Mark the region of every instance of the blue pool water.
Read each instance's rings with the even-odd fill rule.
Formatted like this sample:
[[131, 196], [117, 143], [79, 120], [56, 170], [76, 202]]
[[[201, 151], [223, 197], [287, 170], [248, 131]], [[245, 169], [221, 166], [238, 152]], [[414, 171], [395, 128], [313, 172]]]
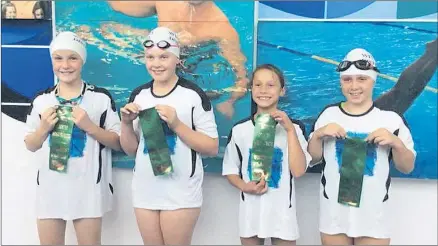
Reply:
[[[258, 22], [258, 40], [286, 47], [293, 50], [334, 60], [339, 61], [353, 48], [361, 47], [366, 49], [373, 54], [382, 73], [398, 78], [403, 70], [422, 55], [425, 50], [425, 43], [437, 38], [437, 23], [389, 23], [399, 26], [404, 26], [420, 29], [418, 30], [366, 23], [295, 22]], [[287, 96], [281, 100], [281, 108], [287, 112], [291, 117], [304, 121], [308, 132], [315, 119], [326, 105], [341, 101], [343, 97], [339, 89], [339, 76], [335, 71], [334, 65], [319, 61], [305, 56], [301, 56], [285, 51], [259, 44], [257, 50], [257, 64], [270, 63], [277, 65], [284, 71], [287, 81]], [[424, 90], [404, 115], [411, 129], [417, 153], [416, 167], [410, 175], [403, 175], [393, 168], [391, 171], [394, 176], [437, 179], [437, 93]], [[374, 98], [378, 96], [392, 87], [396, 82], [378, 77], [375, 89]], [[437, 89], [437, 72], [427, 85]]]
[[[88, 59], [83, 71], [83, 79], [98, 86], [102, 86], [110, 90], [116, 102], [117, 109], [125, 105], [133, 89], [151, 80], [144, 65], [142, 53], [143, 49], [141, 43], [144, 37], [137, 35], [122, 33], [118, 31], [108, 30], [113, 34], [109, 34], [102, 29], [107, 23], [118, 23], [130, 28], [136, 28], [144, 30], [150, 30], [157, 27], [157, 17], [138, 18], [130, 17], [117, 13], [110, 8], [106, 1], [89, 2], [56, 1], [56, 28], [61, 31], [67, 30], [84, 33], [88, 40]], [[187, 62], [192, 69], [184, 74], [184, 77], [192, 80], [205, 90], [218, 90], [234, 85], [235, 76], [229, 63], [217, 53], [221, 52], [215, 42], [209, 42], [195, 47], [190, 47], [187, 54], [189, 58]], [[253, 2], [218, 2], [216, 3], [228, 18], [230, 22], [239, 34], [242, 52], [247, 56], [246, 68], [251, 72], [252, 68], [254, 7]], [[235, 104], [235, 115], [231, 121], [216, 111], [216, 118], [220, 139], [220, 155], [223, 155], [229, 132], [234, 123], [243, 118], [248, 116], [250, 112], [250, 97], [248, 95]], [[133, 167], [132, 159], [118, 154], [115, 158], [115, 166], [124, 167]], [[207, 171], [221, 171], [221, 159], [206, 161]], [[220, 97], [212, 101], [213, 106], [229, 98], [229, 93], [223, 93]]]

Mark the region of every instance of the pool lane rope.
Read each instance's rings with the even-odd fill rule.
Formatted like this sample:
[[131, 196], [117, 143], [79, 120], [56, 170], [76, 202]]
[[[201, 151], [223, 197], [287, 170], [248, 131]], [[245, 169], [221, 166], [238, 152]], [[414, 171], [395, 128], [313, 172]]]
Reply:
[[[328, 58], [320, 57], [322, 56], [313, 55], [294, 50], [289, 48], [278, 45], [273, 44], [263, 41], [258, 40], [258, 44], [259, 44], [270, 47], [285, 51], [289, 53], [295, 54], [301, 56], [309, 57], [316, 60], [327, 63], [332, 64], [337, 66], [340, 63], [336, 61]], [[398, 78], [391, 76], [386, 74], [378, 73], [378, 76], [391, 81], [396, 82], [398, 81]], [[425, 89], [426, 90], [436, 93], [438, 93], [438, 89], [434, 88], [430, 86], [426, 86]]]

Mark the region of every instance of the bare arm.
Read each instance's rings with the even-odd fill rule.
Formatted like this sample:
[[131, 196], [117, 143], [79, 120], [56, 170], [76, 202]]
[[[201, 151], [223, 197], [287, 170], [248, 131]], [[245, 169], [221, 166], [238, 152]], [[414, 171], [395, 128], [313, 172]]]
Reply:
[[113, 10], [123, 13], [123, 14], [135, 17], [148, 17], [156, 14], [155, 1], [108, 1], [109, 4]]
[[306, 158], [297, 136], [295, 129], [291, 129], [291, 130], [287, 132], [288, 150], [288, 159], [289, 167], [291, 172], [294, 177], [299, 177], [303, 175], [306, 171], [307, 166], [306, 162]]
[[94, 124], [93, 125], [87, 132], [87, 133], [97, 141], [105, 146], [117, 151], [120, 151], [121, 149], [119, 138], [119, 134], [104, 129]]
[[245, 65], [247, 60], [246, 56], [242, 53], [238, 34], [229, 22], [225, 23], [222, 23], [219, 25], [224, 26], [217, 32], [223, 34], [219, 42], [219, 48], [220, 46], [222, 56], [226, 59], [233, 68], [235, 72], [237, 79], [235, 86], [239, 90], [232, 93], [231, 99], [235, 101], [244, 96], [248, 85], [247, 71]]
[[137, 136], [134, 130], [132, 120], [130, 123], [126, 123], [122, 121], [121, 124], [121, 133], [120, 140], [121, 146], [124, 152], [128, 155], [133, 156], [136, 154], [139, 143]]
[[415, 157], [412, 151], [411, 151], [407, 148], [406, 147], [400, 139], [392, 148], [392, 152], [394, 163], [397, 169], [401, 172], [405, 174], [411, 173], [414, 168], [415, 158]]
[[310, 140], [308, 146], [308, 151], [312, 158], [310, 165], [313, 165], [321, 161], [323, 153], [323, 141], [321, 136], [320, 135], [318, 130], [316, 131], [315, 131]]
[[39, 127], [36, 131], [26, 136], [24, 141], [27, 149], [32, 152], [34, 152], [38, 150], [42, 147], [42, 145], [47, 138], [48, 136], [48, 132]]
[[232, 174], [234, 175], [226, 175], [227, 179], [231, 185], [232, 184], [235, 187], [239, 189], [239, 190], [243, 192], [245, 187], [245, 181], [241, 180], [243, 179], [238, 176], [240, 175], [236, 175]]
[[202, 133], [193, 130], [187, 126], [183, 123], [179, 121], [179, 123], [175, 126], [174, 131], [182, 141], [186, 144], [192, 149], [204, 155], [213, 156], [217, 155], [219, 142], [217, 138], [212, 138]]

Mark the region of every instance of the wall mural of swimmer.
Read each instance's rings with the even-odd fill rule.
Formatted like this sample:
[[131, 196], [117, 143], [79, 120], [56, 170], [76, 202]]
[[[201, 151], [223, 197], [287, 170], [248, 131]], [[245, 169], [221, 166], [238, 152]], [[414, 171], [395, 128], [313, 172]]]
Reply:
[[[286, 95], [280, 102], [280, 107], [288, 113], [291, 117], [305, 122], [308, 135], [315, 120], [324, 107], [344, 100], [340, 89], [339, 74], [335, 70], [338, 63], [348, 51], [354, 48], [363, 48], [369, 51], [375, 58], [381, 74], [378, 76], [374, 92], [375, 105], [381, 109], [394, 111], [403, 116], [410, 127], [414, 140], [417, 157], [414, 171], [408, 175], [404, 175], [392, 168], [391, 173], [392, 177], [404, 177], [437, 179], [437, 45], [437, 22], [414, 23], [398, 22], [383, 23], [379, 22], [348, 22], [264, 21], [258, 23], [258, 41], [257, 64], [273, 63], [279, 66], [286, 74]], [[318, 165], [312, 171], [319, 172], [322, 166]], [[287, 41], [284, 36], [288, 37]]]
[[[114, 96], [118, 108], [125, 105], [132, 90], [144, 83], [149, 82], [151, 77], [146, 73], [142, 43], [150, 30], [158, 26], [166, 26], [176, 32], [182, 45], [181, 56], [182, 62], [178, 70], [178, 75], [196, 83], [208, 93], [214, 107], [220, 138], [220, 150], [217, 158], [210, 158], [206, 161], [207, 171], [220, 171], [222, 157], [229, 132], [234, 123], [250, 113], [250, 96], [245, 91], [248, 81], [247, 70], [252, 71], [254, 40], [254, 2], [177, 1], [119, 1], [81, 2], [59, 1], [56, 4], [56, 30], [67, 30], [77, 32], [88, 44], [89, 64], [83, 72], [85, 80], [108, 89]], [[133, 167], [133, 159], [118, 153], [113, 164], [120, 167]]]
[[[262, 1], [256, 4], [246, 1], [231, 2], [189, 1], [123, 1], [117, 2], [93, 1], [55, 1], [53, 5], [56, 15], [56, 31], [69, 30], [74, 31], [87, 41], [89, 58], [83, 74], [86, 81], [109, 89], [116, 101], [117, 107], [124, 105], [132, 90], [139, 85], [151, 80], [144, 67], [142, 42], [147, 32], [160, 24], [175, 29], [184, 45], [182, 52], [183, 62], [178, 70], [180, 75], [195, 82], [206, 91], [213, 103], [221, 137], [221, 148], [219, 156], [205, 161], [207, 172], [220, 172], [223, 152], [229, 130], [235, 122], [250, 115], [250, 94], [241, 92], [246, 85], [255, 59], [257, 64], [272, 63], [279, 66], [285, 73], [287, 81], [287, 96], [281, 99], [280, 107], [292, 117], [304, 122], [308, 134], [316, 118], [325, 105], [343, 100], [339, 88], [339, 74], [335, 72], [336, 65], [350, 49], [363, 47], [374, 55], [381, 73], [377, 79], [374, 98], [380, 108], [393, 110], [404, 116], [411, 129], [418, 155], [414, 171], [409, 175], [403, 175], [392, 169], [392, 177], [404, 177], [437, 179], [437, 6], [437, 2], [370, 1], [360, 2], [300, 1], [296, 2]], [[2, 20], [2, 46], [2, 59], [9, 62], [2, 64], [2, 113], [23, 122], [30, 102], [36, 92], [53, 85], [53, 74], [47, 48], [27, 48], [26, 45], [47, 45], [52, 36], [52, 26], [39, 20], [30, 29], [28, 22], [8, 27], [6, 20]], [[124, 168], [133, 168], [133, 160], [117, 152], [113, 166]], [[257, 37], [254, 36], [254, 12], [258, 12]], [[377, 19], [394, 20], [394, 22], [382, 22]], [[37, 63], [27, 57], [38, 57]], [[310, 172], [319, 172], [320, 165]], [[258, 52], [253, 52], [255, 42]], [[26, 73], [21, 72], [26, 66]]]

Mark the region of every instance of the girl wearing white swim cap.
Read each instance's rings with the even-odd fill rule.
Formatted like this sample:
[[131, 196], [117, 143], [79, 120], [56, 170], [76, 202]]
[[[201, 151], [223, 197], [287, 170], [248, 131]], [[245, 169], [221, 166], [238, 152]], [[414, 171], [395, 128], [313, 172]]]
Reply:
[[119, 139], [120, 129], [120, 120], [110, 93], [105, 89], [83, 82], [81, 76], [82, 67], [86, 60], [86, 52], [85, 43], [75, 34], [71, 32], [61, 32], [55, 37], [50, 46], [50, 53], [53, 65], [53, 70], [58, 79], [57, 85], [38, 94], [32, 102], [31, 111], [27, 117], [28, 130], [25, 137], [26, 148], [33, 152], [39, 150], [43, 154], [37, 156], [35, 161], [38, 165], [36, 207], [38, 234], [42, 245], [65, 245], [65, 239], [66, 221], [71, 220], [75, 228], [78, 244], [97, 245], [101, 244], [101, 232], [102, 216], [112, 208], [111, 163], [111, 149], [121, 150]]
[[324, 245], [386, 245], [390, 244], [389, 215], [390, 183], [389, 166], [392, 161], [398, 170], [404, 173], [410, 173], [414, 167], [416, 153], [410, 131], [404, 119], [395, 112], [379, 108], [373, 101], [372, 95], [378, 72], [374, 58], [370, 53], [363, 49], [352, 49], [338, 66], [337, 70], [340, 74], [341, 89], [346, 100], [326, 107], [315, 122], [309, 141], [308, 150], [312, 157], [311, 166], [324, 162], [321, 180], [320, 197], [320, 213], [319, 229], [321, 233], [321, 240]]
[[[175, 72], [179, 59], [179, 42], [174, 32], [164, 27], [159, 27], [151, 31], [144, 43], [146, 67], [153, 80], [135, 89], [130, 96], [128, 104], [121, 109], [122, 125], [121, 144], [126, 153], [136, 156], [134, 176], [132, 182], [132, 190], [133, 204], [138, 225], [144, 244], [151, 245], [190, 245], [195, 225], [199, 216], [202, 203], [203, 164], [201, 156], [215, 156], [218, 151], [218, 134], [212, 107], [210, 102], [204, 91], [195, 84], [177, 76]], [[157, 124], [156, 132], [164, 132], [163, 140], [168, 148], [171, 162], [173, 169], [166, 168], [166, 173], [157, 174], [157, 151], [150, 148], [149, 144], [158, 143], [148, 135], [144, 134], [141, 125], [150, 125]], [[148, 121], [151, 119], [142, 117], [143, 124], [139, 124], [138, 114], [143, 110], [154, 111], [158, 113], [160, 124]]]

